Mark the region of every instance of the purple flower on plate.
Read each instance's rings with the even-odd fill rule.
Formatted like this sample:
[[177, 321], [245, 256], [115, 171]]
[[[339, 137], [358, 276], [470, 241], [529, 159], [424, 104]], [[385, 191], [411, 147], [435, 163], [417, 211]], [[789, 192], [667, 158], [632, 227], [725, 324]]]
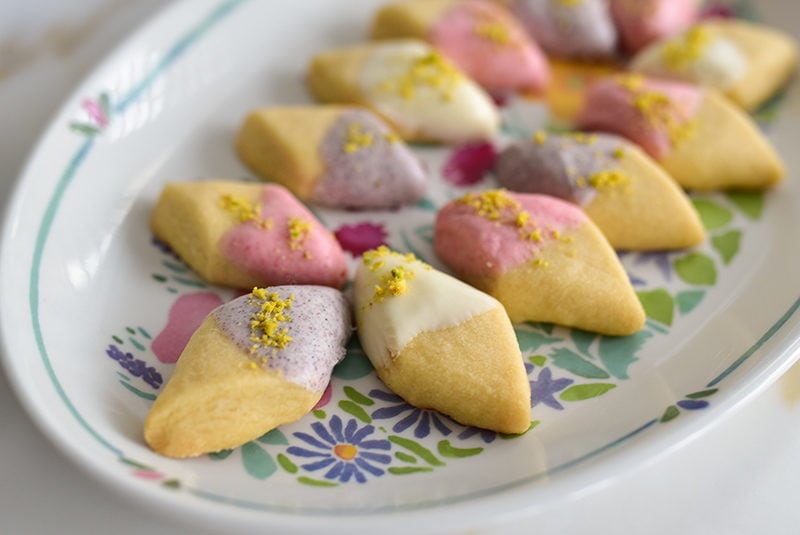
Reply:
[[368, 393], [372, 397], [390, 403], [391, 405], [377, 409], [371, 415], [374, 420], [393, 418], [404, 415], [401, 419], [394, 424], [392, 428], [394, 432], [400, 433], [415, 425], [414, 434], [415, 438], [423, 438], [428, 436], [434, 426], [444, 437], [453, 432], [447, 424], [448, 420], [436, 411], [417, 408], [407, 403], [397, 395], [377, 389], [373, 389]]
[[486, 174], [494, 165], [497, 155], [494, 145], [483, 142], [464, 145], [455, 149], [446, 161], [442, 170], [442, 176], [448, 182], [456, 186], [468, 186], [473, 185], [483, 180]]
[[464, 440], [472, 437], [478, 435], [486, 444], [493, 442], [496, 438], [498, 434], [494, 431], [473, 427], [468, 427], [462, 432], [458, 435], [458, 438]]
[[389, 236], [383, 225], [378, 223], [363, 222], [352, 225], [342, 225], [333, 233], [344, 250], [350, 252], [353, 257], [361, 256], [364, 252], [382, 245], [387, 245], [385, 240]]
[[544, 368], [539, 372], [538, 379], [530, 382], [531, 388], [531, 408], [541, 403], [549, 407], [559, 410], [565, 409], [553, 396], [566, 388], [574, 382], [572, 379], [560, 378], [562, 379], [553, 379], [552, 373], [549, 368]]
[[367, 438], [375, 432], [375, 427], [371, 425], [360, 427], [357, 421], [351, 418], [344, 427], [341, 418], [335, 415], [329, 420], [327, 428], [322, 422], [315, 422], [311, 424], [314, 434], [295, 431], [294, 436], [304, 442], [305, 446], [292, 446], [287, 449], [288, 454], [307, 459], [311, 461], [301, 465], [302, 469], [312, 472], [326, 470], [322, 477], [329, 480], [337, 480], [345, 484], [354, 478], [358, 483], [366, 483], [367, 475], [382, 476], [386, 471], [379, 466], [391, 463], [391, 455], [381, 452], [390, 450], [391, 446], [389, 440]]

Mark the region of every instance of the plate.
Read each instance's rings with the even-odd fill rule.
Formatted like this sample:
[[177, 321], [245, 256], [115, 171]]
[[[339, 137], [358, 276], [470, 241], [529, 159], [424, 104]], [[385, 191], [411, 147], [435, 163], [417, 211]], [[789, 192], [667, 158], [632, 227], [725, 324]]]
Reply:
[[[684, 444], [771, 383], [794, 362], [800, 349], [800, 256], [796, 252], [796, 229], [800, 227], [797, 139], [800, 99], [797, 83], [757, 115], [790, 169], [787, 181], [767, 194], [703, 195], [693, 199], [710, 233], [706, 244], [692, 251], [621, 256], [648, 313], [647, 327], [635, 336], [614, 339], [547, 325], [518, 325], [517, 331], [533, 391], [532, 427], [524, 436], [512, 437], [465, 427], [436, 413], [410, 407], [381, 385], [355, 341], [335, 373], [329, 390], [312, 414], [236, 449], [191, 460], [167, 460], [150, 451], [141, 440], [141, 426], [150, 404], [171, 373], [177, 349], [164, 334], [180, 330], [185, 309], [203, 310], [232, 297], [231, 291], [205, 285], [148, 231], [148, 216], [163, 184], [169, 180], [216, 178], [251, 179], [232, 151], [232, 139], [247, 110], [263, 105], [309, 102], [302, 76], [309, 58], [319, 51], [363, 39], [377, 0], [350, 0], [346, 17], [338, 3], [297, 0], [291, 3], [206, 0], [173, 4], [128, 40], [83, 83], [52, 122], [18, 183], [3, 230], [0, 288], [5, 365], [16, 393], [45, 434], [83, 468], [133, 499], [170, 514], [222, 530], [353, 533], [380, 523], [386, 533], [423, 533], [484, 528], [531, 518], [553, 504], [600, 487]], [[354, 258], [364, 246], [386, 243], [441, 267], [431, 247], [431, 225], [437, 207], [447, 199], [494, 185], [485, 168], [495, 148], [548, 122], [541, 104], [517, 97], [503, 107], [503, 133], [494, 144], [451, 148], [415, 147], [433, 174], [429, 195], [417, 205], [394, 212], [342, 212], [313, 208]], [[766, 21], [798, 21], [797, 9], [775, 0], [758, 4]]]

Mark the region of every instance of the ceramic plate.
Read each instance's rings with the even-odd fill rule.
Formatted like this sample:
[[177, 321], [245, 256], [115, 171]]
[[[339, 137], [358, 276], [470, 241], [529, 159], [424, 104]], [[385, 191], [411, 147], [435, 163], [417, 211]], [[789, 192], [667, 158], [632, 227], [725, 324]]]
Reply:
[[[186, 310], [206, 310], [232, 297], [230, 291], [205, 285], [164, 245], [153, 240], [147, 220], [162, 185], [169, 180], [216, 178], [250, 179], [231, 148], [236, 129], [248, 110], [261, 105], [309, 102], [303, 81], [304, 66], [315, 52], [363, 39], [375, 1], [325, 2], [257, 2], [204, 0], [174, 4], [130, 39], [92, 74], [54, 119], [20, 181], [4, 229], [2, 255], [2, 323], [7, 371], [22, 401], [47, 436], [77, 462], [105, 482], [165, 511], [223, 529], [348, 533], [376, 524], [388, 533], [473, 529], [525, 518], [677, 447], [772, 381], [797, 358], [800, 335], [800, 261], [795, 230], [800, 228], [797, 137], [800, 103], [797, 84], [757, 116], [787, 162], [788, 180], [768, 194], [705, 195], [693, 198], [710, 234], [706, 243], [694, 250], [660, 254], [623, 254], [622, 259], [649, 315], [645, 329], [633, 336], [613, 339], [546, 325], [519, 325], [517, 330], [532, 388], [532, 428], [524, 436], [512, 437], [462, 426], [434, 412], [413, 408], [385, 389], [355, 342], [336, 370], [329, 390], [311, 415], [233, 450], [181, 462], [160, 457], [143, 444], [140, 428], [150, 405], [170, 375], [178, 349], [168, 335], [186, 327]], [[525, 135], [548, 121], [541, 104], [513, 98], [503, 108], [503, 136], [492, 145], [443, 148], [415, 147], [432, 172], [432, 184], [426, 200], [397, 212], [342, 212], [314, 209], [353, 257], [366, 247], [384, 243], [442, 267], [433, 254], [431, 228], [436, 209], [447, 199], [494, 185], [486, 171], [493, 151], [510, 137]], [[797, 6], [775, 1], [759, 3], [766, 20], [798, 21]]]

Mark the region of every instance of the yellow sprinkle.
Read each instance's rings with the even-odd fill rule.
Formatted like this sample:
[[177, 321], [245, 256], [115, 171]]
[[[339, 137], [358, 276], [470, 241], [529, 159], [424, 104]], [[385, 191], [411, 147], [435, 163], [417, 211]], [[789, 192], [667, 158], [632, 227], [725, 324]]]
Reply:
[[692, 28], [676, 39], [664, 45], [661, 55], [663, 63], [668, 67], [676, 70], [685, 67], [700, 58], [712, 40], [712, 33], [706, 28], [699, 26]]
[[517, 215], [516, 221], [516, 225], [521, 228], [525, 226], [528, 222], [530, 218], [530, 214], [529, 213], [524, 211], [520, 211]]
[[549, 262], [540, 258], [536, 258], [533, 262], [533, 265], [537, 267], [547, 267], [549, 266]]
[[500, 21], [490, 20], [482, 21], [477, 23], [474, 30], [476, 35], [482, 37], [499, 45], [508, 45], [511, 40], [511, 36], [508, 27]]
[[457, 202], [461, 204], [466, 204], [474, 208], [479, 216], [495, 221], [499, 219], [502, 211], [508, 207], [515, 212], [520, 210], [519, 202], [514, 199], [504, 190], [488, 190], [478, 195], [470, 193], [461, 198]]
[[547, 133], [543, 131], [537, 131], [534, 136], [534, 141], [539, 145], [541, 145], [545, 143], [547, 139]]
[[577, 186], [582, 189], [588, 187], [588, 183], [585, 177], [577, 177], [575, 180]]
[[372, 145], [373, 141], [373, 135], [370, 133], [365, 131], [362, 125], [357, 122], [353, 122], [348, 125], [348, 127], [343, 148], [344, 152], [348, 153], [354, 153], [360, 149]]
[[560, 237], [560, 231], [556, 229], [554, 229], [551, 231], [551, 235], [554, 239], [558, 240]]
[[255, 344], [251, 347], [251, 352], [255, 352], [260, 347], [272, 347], [278, 349], [284, 349], [292, 341], [292, 337], [288, 334], [288, 328], [284, 325], [291, 322], [291, 316], [287, 313], [294, 299], [293, 295], [286, 299], [281, 299], [277, 292], [267, 292], [266, 289], [254, 288], [248, 301], [259, 308], [250, 317], [250, 341]]
[[383, 135], [384, 139], [388, 142], [393, 144], [399, 142], [401, 139], [399, 135], [392, 131], [393, 132], [388, 132], [384, 134]]
[[246, 365], [249, 369], [254, 370], [258, 368], [258, 365], [254, 362], [250, 362]]
[[304, 244], [311, 231], [311, 222], [297, 217], [291, 217], [289, 220], [289, 246], [291, 250], [299, 250]]
[[527, 239], [538, 243], [543, 241], [541, 230], [538, 227], [527, 235]]
[[672, 144], [676, 145], [692, 136], [695, 131], [695, 125], [693, 121], [684, 121], [677, 115], [674, 102], [664, 93], [644, 89], [641, 80], [636, 83], [631, 83], [632, 76], [619, 78], [620, 85], [632, 92], [634, 108], [654, 127], [665, 130]]
[[422, 56], [415, 58], [407, 70], [399, 76], [383, 80], [378, 86], [378, 90], [398, 95], [407, 101], [416, 97], [418, 88], [423, 87], [434, 89], [441, 99], [447, 101], [451, 100], [454, 89], [463, 77], [457, 69], [438, 52], [433, 51]]
[[633, 74], [626, 74], [628, 75], [623, 75], [617, 78], [619, 85], [627, 89], [632, 92], [638, 91], [643, 87], [644, 79], [641, 75]]
[[583, 0], [558, 0], [558, 3], [565, 6], [570, 7], [575, 7], [580, 5], [583, 4]]
[[612, 154], [615, 159], [620, 160], [625, 156], [625, 152], [624, 148], [620, 147], [616, 147], [618, 148], [615, 148]]
[[251, 222], [260, 227], [268, 230], [272, 223], [270, 218], [262, 219], [260, 213], [260, 205], [253, 203], [247, 198], [227, 194], [223, 194], [220, 198], [219, 205], [225, 210], [230, 213], [241, 223]]
[[589, 177], [589, 182], [595, 189], [606, 189], [626, 186], [630, 184], [630, 179], [628, 175], [621, 171], [617, 170], [611, 171], [602, 171], [594, 173]]

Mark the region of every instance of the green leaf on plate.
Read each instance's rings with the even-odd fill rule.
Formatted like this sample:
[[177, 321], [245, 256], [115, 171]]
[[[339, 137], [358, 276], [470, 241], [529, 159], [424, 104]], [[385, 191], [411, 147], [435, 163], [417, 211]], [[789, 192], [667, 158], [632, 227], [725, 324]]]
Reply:
[[718, 392], [718, 388], [715, 388], [696, 392], [686, 395], [686, 398], [693, 399], [700, 399], [712, 396], [713, 395]]
[[539, 420], [533, 420], [530, 424], [527, 430], [521, 434], [499, 433], [497, 435], [500, 439], [507, 440], [511, 440], [516, 439], [523, 436], [528, 432], [538, 426], [542, 422]]
[[374, 405], [375, 402], [367, 396], [359, 392], [354, 388], [350, 386], [345, 386], [343, 389], [345, 395], [353, 401], [361, 405], [368, 406]]
[[164, 481], [163, 481], [161, 485], [166, 488], [168, 488], [174, 490], [180, 489], [181, 485], [180, 481], [177, 479], [171, 478], [173, 479], [168, 479]]
[[215, 460], [224, 460], [232, 454], [233, 450], [231, 449], [225, 449], [215, 452], [209, 453], [208, 455], [210, 459]]
[[260, 443], [275, 445], [288, 445], [289, 443], [288, 439], [285, 436], [280, 430], [276, 428], [266, 433], [257, 439]]
[[665, 423], [670, 421], [674, 419], [680, 415], [680, 410], [675, 406], [671, 404], [665, 411], [661, 417], [660, 420], [661, 423]]
[[449, 440], [441, 440], [437, 445], [437, 450], [441, 456], [453, 458], [461, 458], [470, 457], [479, 454], [483, 451], [483, 447], [467, 448], [458, 448], [452, 445]]
[[350, 400], [342, 400], [337, 404], [341, 409], [355, 417], [363, 422], [368, 424], [372, 422], [371, 418], [361, 406], [354, 402]]
[[589, 348], [597, 337], [597, 334], [573, 328], [571, 331], [571, 338], [577, 349], [584, 355], [592, 359], [592, 356], [589, 352]]
[[608, 373], [602, 369], [586, 360], [576, 353], [566, 348], [557, 348], [550, 355], [554, 365], [581, 377], [597, 379], [604, 379], [609, 377]]
[[568, 388], [561, 393], [559, 397], [564, 401], [581, 401], [601, 396], [613, 389], [617, 385], [609, 383], [591, 383], [587, 384], [575, 385]]
[[563, 341], [564, 339], [547, 336], [540, 333], [524, 329], [518, 328], [516, 331], [516, 335], [522, 352], [524, 353], [536, 351], [543, 346]]
[[742, 235], [741, 230], [732, 230], [722, 234], [712, 237], [711, 242], [713, 247], [720, 255], [725, 265], [728, 265], [739, 252]]
[[730, 202], [736, 206], [743, 214], [752, 220], [757, 220], [761, 218], [765, 204], [765, 199], [764, 192], [727, 192], [726, 196]]
[[546, 356], [542, 355], [535, 355], [528, 358], [528, 359], [534, 366], [538, 367], [542, 367], [546, 364], [547, 358]]
[[673, 298], [666, 289], [661, 288], [659, 289], [644, 291], [638, 291], [637, 295], [648, 317], [665, 325], [671, 326], [673, 321], [675, 302]]
[[243, 464], [247, 473], [254, 478], [262, 480], [267, 478], [277, 470], [277, 465], [271, 455], [254, 442], [248, 442], [241, 447]]
[[418, 462], [417, 458], [411, 455], [404, 452], [398, 451], [400, 452], [395, 452], [395, 457], [399, 460], [403, 461], [404, 462], [415, 464]]
[[717, 277], [717, 271], [713, 260], [707, 256], [701, 253], [694, 252], [677, 259], [674, 262], [675, 271], [682, 280], [693, 285], [715, 285]]
[[603, 336], [600, 340], [599, 349], [599, 353], [600, 359], [608, 372], [613, 376], [619, 379], [629, 379], [627, 371], [629, 366], [639, 358], [636, 355], [641, 349], [647, 340], [653, 336], [651, 332], [646, 330], [642, 330], [632, 335], [620, 337]]
[[681, 314], [686, 314], [692, 311], [702, 300], [706, 292], [705, 290], [688, 290], [677, 293], [675, 298], [678, 308]]
[[280, 466], [287, 472], [291, 474], [297, 473], [299, 469], [285, 454], [279, 453], [277, 456], [277, 461]]
[[699, 215], [704, 226], [708, 230], [713, 230], [721, 228], [730, 223], [733, 218], [733, 213], [728, 209], [708, 199], [693, 199], [692, 202]]
[[392, 467], [388, 468], [388, 472], [395, 475], [406, 475], [423, 472], [430, 472], [433, 470], [431, 467], [415, 466], [405, 466], [403, 467]]
[[391, 442], [410, 451], [429, 464], [433, 466], [443, 466], [446, 464], [436, 457], [431, 451], [412, 439], [405, 438], [397, 435], [391, 435], [387, 438]]
[[320, 487], [334, 487], [338, 486], [338, 483], [310, 478], [306, 476], [301, 476], [296, 479], [299, 483], [311, 486]]

